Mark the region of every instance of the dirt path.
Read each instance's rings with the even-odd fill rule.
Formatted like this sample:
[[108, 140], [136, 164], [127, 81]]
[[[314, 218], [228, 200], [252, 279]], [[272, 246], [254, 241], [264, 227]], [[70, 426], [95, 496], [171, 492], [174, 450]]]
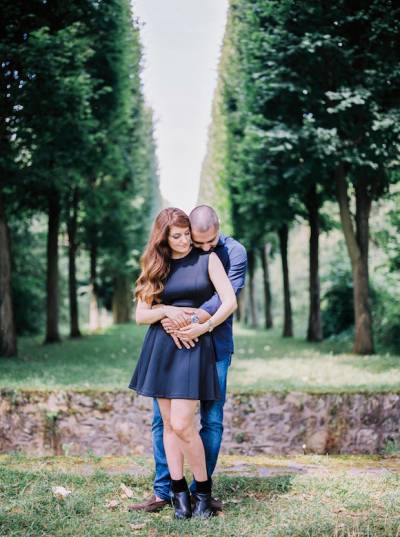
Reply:
[[[367, 473], [369, 474], [400, 473], [400, 456], [381, 457], [375, 456], [336, 456], [303, 455], [294, 457], [270, 456], [221, 456], [215, 473], [233, 476], [264, 477], [293, 474], [330, 474], [338, 472], [343, 472], [358, 475]], [[10, 455], [0, 455], [0, 464], [17, 469], [35, 471], [45, 470], [57, 472], [70, 472], [85, 475], [90, 475], [97, 471], [103, 471], [111, 475], [124, 474], [146, 477], [151, 475], [153, 471], [153, 462], [151, 458], [138, 456], [130, 457], [98, 457], [90, 455], [86, 457], [59, 456], [49, 457], [28, 457], [24, 455], [14, 454]]]

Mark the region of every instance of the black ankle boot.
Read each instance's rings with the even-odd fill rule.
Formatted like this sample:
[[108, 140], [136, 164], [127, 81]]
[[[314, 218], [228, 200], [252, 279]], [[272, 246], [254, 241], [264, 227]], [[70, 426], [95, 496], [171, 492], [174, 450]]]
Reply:
[[192, 511], [190, 498], [190, 494], [188, 490], [182, 492], [172, 493], [172, 501], [175, 511], [175, 518], [180, 519], [187, 519], [192, 517]]
[[205, 493], [193, 492], [192, 495], [194, 499], [193, 517], [197, 517], [208, 518], [215, 514], [211, 506], [211, 493]]

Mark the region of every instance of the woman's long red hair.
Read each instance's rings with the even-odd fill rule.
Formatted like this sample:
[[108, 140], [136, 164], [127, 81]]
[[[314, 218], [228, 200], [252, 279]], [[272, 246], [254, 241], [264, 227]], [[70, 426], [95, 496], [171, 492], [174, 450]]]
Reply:
[[156, 218], [152, 229], [148, 243], [141, 258], [141, 273], [136, 282], [135, 298], [151, 304], [159, 301], [164, 288], [164, 282], [168, 275], [170, 268], [171, 250], [168, 243], [168, 237], [171, 226], [176, 226], [184, 228], [190, 228], [190, 221], [188, 216], [180, 209], [171, 207], [162, 210]]

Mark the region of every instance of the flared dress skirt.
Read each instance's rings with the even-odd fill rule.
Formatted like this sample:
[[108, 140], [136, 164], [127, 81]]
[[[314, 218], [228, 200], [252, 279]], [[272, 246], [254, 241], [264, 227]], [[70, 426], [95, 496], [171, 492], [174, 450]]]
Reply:
[[221, 396], [215, 362], [215, 352], [211, 334], [206, 333], [200, 337], [195, 347], [178, 349], [171, 336], [166, 333], [159, 322], [150, 327], [146, 335], [138, 362], [131, 380], [129, 387], [142, 395], [158, 398], [204, 400], [218, 400]]

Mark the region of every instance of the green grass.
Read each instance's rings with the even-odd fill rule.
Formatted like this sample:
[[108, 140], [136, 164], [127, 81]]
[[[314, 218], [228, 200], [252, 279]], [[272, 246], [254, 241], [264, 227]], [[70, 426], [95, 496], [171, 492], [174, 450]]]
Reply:
[[[172, 508], [167, 508], [157, 514], [132, 513], [127, 510], [127, 504], [140, 500], [151, 492], [152, 481], [150, 475], [138, 476], [122, 473], [110, 473], [113, 458], [107, 458], [107, 464], [99, 457], [78, 461], [92, 464], [91, 475], [82, 475], [73, 458], [30, 458], [20, 455], [0, 457], [0, 535], [10, 537], [116, 537], [129, 535], [162, 537], [181, 536], [214, 537], [218, 535], [234, 537], [398, 537], [400, 533], [400, 474], [391, 468], [384, 469], [384, 461], [371, 457], [348, 462], [347, 458], [317, 457], [302, 457], [302, 461], [313, 465], [313, 472], [299, 474], [287, 473], [270, 477], [250, 477], [232, 476], [222, 473], [215, 477], [214, 493], [224, 501], [224, 514], [210, 520], [175, 521], [172, 517]], [[72, 492], [65, 500], [56, 499], [50, 489], [55, 486], [63, 486]], [[121, 483], [131, 488], [134, 496], [129, 499], [121, 495]], [[111, 499], [118, 502], [114, 510], [106, 506]], [[275, 463], [283, 465], [288, 462], [283, 458], [274, 458]]]
[[[351, 354], [348, 342], [327, 342], [311, 344], [299, 338], [282, 338], [277, 331], [250, 330], [237, 327], [235, 341], [236, 350], [229, 375], [230, 391], [238, 392], [291, 391], [320, 392], [365, 392], [400, 391], [400, 356], [385, 354], [370, 356], [359, 356]], [[112, 327], [101, 333], [86, 336], [78, 340], [65, 339], [61, 344], [42, 345], [41, 338], [21, 338], [19, 342], [19, 358], [0, 360], [0, 387], [35, 389], [87, 389], [120, 390], [126, 389], [135, 365], [146, 328], [128, 324]]]

